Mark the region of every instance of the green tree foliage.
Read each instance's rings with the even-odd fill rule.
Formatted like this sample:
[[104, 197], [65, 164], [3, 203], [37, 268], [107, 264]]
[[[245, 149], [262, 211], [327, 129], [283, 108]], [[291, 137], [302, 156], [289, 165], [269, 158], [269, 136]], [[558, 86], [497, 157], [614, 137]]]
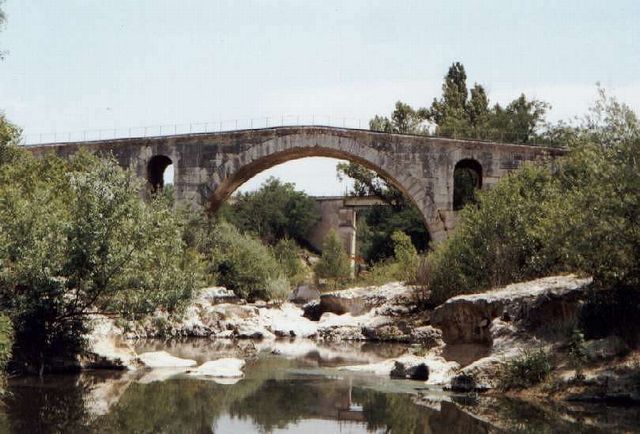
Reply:
[[634, 113], [627, 107], [608, 97], [600, 90], [600, 98], [582, 124], [570, 133], [570, 152], [551, 166], [527, 166], [504, 178], [490, 191], [479, 194], [477, 206], [463, 208], [455, 234], [438, 248], [430, 257], [432, 303], [438, 303], [455, 294], [483, 290], [491, 287], [561, 271], [581, 271], [594, 276], [595, 284], [602, 287], [640, 289], [640, 170], [640, 126]]
[[18, 154], [16, 145], [18, 145], [20, 141], [21, 131], [18, 127], [7, 120], [4, 114], [0, 113], [0, 165], [11, 162], [15, 158], [17, 158]]
[[295, 241], [289, 238], [285, 238], [280, 240], [271, 248], [274, 256], [280, 265], [287, 278], [288, 278], [292, 285], [296, 286], [304, 282], [306, 270], [301, 259], [301, 250]]
[[286, 277], [280, 265], [272, 253], [271, 249], [252, 236], [243, 234], [234, 226], [224, 221], [215, 224], [210, 234], [211, 240], [211, 269], [215, 273], [218, 283], [235, 292], [239, 297], [252, 299], [259, 298], [270, 301], [274, 290], [278, 289], [278, 295], [281, 297], [283, 284], [282, 278]]
[[[529, 99], [523, 94], [505, 106], [498, 104], [491, 106], [485, 88], [477, 83], [469, 90], [467, 83], [467, 76], [464, 66], [457, 61], [451, 65], [444, 79], [441, 98], [434, 98], [430, 107], [417, 109], [398, 100], [391, 117], [375, 116], [370, 122], [370, 129], [387, 133], [420, 134], [434, 133], [438, 136], [506, 141], [516, 143], [530, 143], [534, 137], [548, 144], [566, 138], [565, 131], [559, 128], [543, 133], [544, 117], [550, 106], [545, 102]], [[423, 242], [428, 236], [419, 212], [404, 196], [399, 190], [372, 171], [356, 163], [351, 162], [338, 164], [338, 177], [348, 177], [354, 180], [353, 194], [359, 196], [377, 196], [394, 208], [389, 213], [375, 212], [368, 214], [373, 218], [365, 223], [370, 227], [380, 227], [381, 213], [390, 219], [382, 225], [393, 228], [389, 231], [384, 231], [386, 237], [375, 236], [372, 240], [363, 239], [366, 246], [364, 256], [369, 262], [392, 256], [390, 234], [397, 229], [409, 234], [418, 250], [423, 250], [427, 247]], [[453, 174], [456, 178], [454, 200], [457, 210], [469, 203], [476, 203], [475, 193], [478, 183], [475, 173], [467, 169], [462, 169]], [[436, 129], [430, 131], [429, 124]], [[363, 230], [363, 236], [369, 234]], [[379, 254], [376, 249], [382, 249]]]
[[378, 205], [358, 212], [357, 233], [357, 242], [358, 254], [371, 264], [394, 256], [394, 245], [392, 236], [395, 231], [401, 231], [409, 236], [414, 247], [419, 251], [426, 251], [429, 243], [429, 234], [424, 224], [422, 216], [415, 206], [407, 206], [397, 210], [389, 206]]
[[412, 243], [410, 237], [404, 233], [400, 231], [395, 231], [392, 235], [393, 244], [394, 248], [394, 256], [395, 260], [401, 264], [403, 264], [410, 268], [412, 264], [416, 261], [417, 257], [417, 253], [415, 248]]
[[450, 66], [442, 87], [442, 95], [440, 99], [434, 99], [430, 108], [416, 111], [436, 125], [435, 135], [448, 137], [485, 139], [505, 141], [516, 143], [527, 143], [533, 138], [544, 123], [544, 117], [550, 106], [544, 102], [536, 100], [530, 100], [523, 94], [504, 107], [499, 104], [490, 107], [489, 99], [483, 86], [476, 83], [470, 91], [467, 88], [467, 76], [464, 66], [457, 61]]
[[199, 280], [192, 262], [193, 256], [186, 254], [181, 237], [181, 227], [172, 210], [161, 201], [146, 204], [138, 197], [141, 185], [131, 172], [123, 171], [112, 158], [101, 159], [82, 152], [67, 162], [51, 155], [37, 159], [13, 148], [13, 160], [0, 166], [0, 306], [12, 319], [15, 331], [14, 357], [28, 368], [46, 368], [52, 357], [76, 354], [84, 345], [82, 337], [87, 330], [87, 315], [96, 312], [131, 316], [149, 313], [159, 307], [178, 309], [183, 301], [189, 298]]
[[315, 273], [320, 278], [332, 280], [337, 283], [345, 280], [349, 278], [351, 274], [351, 266], [350, 261], [344, 249], [343, 242], [335, 231], [331, 230], [327, 235], [324, 242], [321, 258], [315, 265]]
[[295, 185], [291, 183], [284, 183], [275, 178], [271, 177], [257, 191], [237, 194], [234, 204], [225, 206], [220, 215], [244, 232], [255, 234], [268, 244], [275, 244], [278, 240], [288, 237], [300, 242], [304, 240], [308, 232], [319, 219], [319, 212], [313, 199], [308, 196], [303, 192], [295, 190]]
[[438, 304], [454, 293], [472, 292], [534, 277], [550, 271], [555, 262], [543, 255], [544, 241], [541, 234], [535, 231], [546, 212], [545, 201], [551, 188], [549, 171], [543, 167], [529, 166], [507, 176], [488, 192], [479, 194], [477, 206], [464, 208], [461, 212], [459, 223], [452, 237], [438, 246], [430, 256], [432, 300]]
[[410, 105], [397, 101], [393, 112], [390, 118], [376, 115], [369, 123], [370, 130], [388, 133], [403, 134], [423, 134], [427, 132], [424, 122], [424, 114], [419, 111], [414, 110]]
[[[13, 337], [13, 327], [10, 318], [0, 313], [0, 372], [4, 372], [7, 365], [10, 360], [12, 355]], [[0, 380], [0, 396], [2, 393], [2, 388], [4, 385], [1, 378]]]

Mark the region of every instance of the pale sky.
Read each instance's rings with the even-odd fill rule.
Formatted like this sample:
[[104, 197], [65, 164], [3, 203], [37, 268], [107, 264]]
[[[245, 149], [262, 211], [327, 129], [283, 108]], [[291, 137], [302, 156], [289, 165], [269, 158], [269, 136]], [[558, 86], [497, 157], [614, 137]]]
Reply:
[[[552, 103], [551, 120], [563, 119], [584, 113], [595, 96], [596, 81], [637, 110], [640, 106], [640, 2], [636, 0], [465, 0], [419, 1], [185, 0], [6, 0], [4, 7], [9, 20], [0, 36], [0, 49], [8, 51], [5, 61], [0, 62], [0, 107], [12, 121], [22, 126], [29, 142], [36, 142], [41, 133], [67, 134], [89, 130], [197, 123], [268, 117], [277, 124], [283, 115], [322, 118], [361, 120], [364, 126], [374, 114], [388, 114], [398, 99], [423, 107], [439, 94], [443, 77], [452, 61], [464, 62], [471, 86], [476, 81], [486, 86], [492, 102], [508, 102], [521, 92]], [[334, 160], [304, 159], [276, 167], [244, 185], [250, 189], [271, 173], [293, 183], [312, 194], [343, 194], [345, 187], [336, 182]]]

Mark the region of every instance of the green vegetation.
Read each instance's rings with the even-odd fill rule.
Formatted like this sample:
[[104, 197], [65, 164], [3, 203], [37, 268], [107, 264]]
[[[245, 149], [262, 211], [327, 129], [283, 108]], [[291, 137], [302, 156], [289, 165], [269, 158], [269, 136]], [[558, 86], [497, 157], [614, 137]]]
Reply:
[[53, 156], [36, 158], [9, 145], [0, 169], [0, 307], [12, 320], [15, 332], [14, 358], [29, 370], [36, 368], [41, 372], [48, 368], [50, 360], [58, 356], [72, 356], [83, 349], [88, 315], [98, 312], [132, 317], [150, 313], [160, 307], [172, 311], [180, 308], [199, 283], [192, 256], [188, 254], [182, 241], [180, 223], [171, 208], [159, 199], [146, 204], [138, 198], [141, 184], [131, 173], [122, 170], [112, 158], [100, 158], [81, 152], [67, 161]]
[[428, 284], [431, 291], [430, 304], [437, 304], [456, 294], [481, 291], [491, 287], [559, 272], [570, 271], [584, 272], [593, 275], [596, 287], [640, 289], [640, 194], [640, 169], [637, 157], [640, 153], [640, 127], [634, 113], [626, 106], [608, 97], [601, 90], [599, 100], [580, 126], [573, 128], [570, 135], [564, 130], [570, 147], [568, 155], [554, 162], [553, 166], [543, 165], [525, 167], [504, 178], [491, 190], [478, 194], [477, 205], [463, 208], [457, 230], [451, 238], [437, 248], [429, 258], [431, 274]]
[[306, 278], [307, 270], [301, 258], [302, 254], [302, 250], [295, 241], [289, 238], [285, 238], [278, 241], [272, 248], [272, 252], [292, 286], [296, 286], [302, 284]]
[[[446, 137], [484, 139], [520, 143], [543, 142], [548, 144], [565, 138], [568, 129], [558, 127], [552, 130], [546, 125], [544, 117], [550, 106], [545, 102], [527, 99], [524, 94], [505, 106], [498, 104], [490, 105], [488, 97], [482, 85], [476, 84], [468, 90], [466, 70], [463, 65], [456, 61], [449, 69], [442, 86], [442, 96], [433, 100], [429, 108], [414, 108], [405, 103], [398, 101], [390, 117], [376, 116], [370, 121], [370, 129], [380, 132], [423, 135], [430, 134]], [[375, 263], [393, 256], [391, 235], [398, 230], [408, 234], [417, 250], [422, 252], [427, 250], [429, 238], [419, 211], [403, 195], [400, 191], [375, 173], [355, 163], [343, 163], [338, 166], [338, 176], [354, 179], [353, 196], [378, 196], [389, 206], [376, 208], [365, 212], [359, 217], [359, 240], [362, 245], [358, 253], [369, 263]], [[454, 208], [458, 210], [477, 201], [475, 193], [479, 183], [476, 173], [468, 168], [459, 168], [455, 173]]]
[[275, 296], [281, 298], [285, 291], [284, 282], [287, 282], [286, 289], [287, 294], [289, 289], [285, 274], [269, 247], [261, 243], [259, 239], [241, 233], [238, 228], [224, 221], [221, 221], [212, 226], [213, 230], [209, 233], [211, 245], [211, 256], [207, 258], [218, 283], [235, 292], [239, 297], [253, 299], [260, 298], [268, 301]]
[[236, 196], [233, 205], [226, 205], [220, 210], [219, 215], [245, 233], [253, 233], [265, 242], [272, 245], [283, 238], [290, 238], [302, 243], [309, 230], [320, 218], [318, 210], [313, 199], [308, 196], [303, 192], [295, 190], [295, 185], [291, 183], [284, 183], [275, 178], [271, 177], [255, 192], [242, 193]]
[[4, 379], [1, 374], [4, 372], [12, 356], [13, 336], [13, 329], [11, 321], [7, 316], [0, 314], [0, 396], [2, 395], [4, 386]]
[[575, 378], [580, 380], [584, 379], [583, 369], [587, 359], [587, 357], [584, 334], [579, 329], [575, 328], [571, 334], [568, 345], [568, 352], [570, 365], [575, 371]]
[[504, 390], [526, 388], [538, 384], [546, 379], [549, 375], [552, 369], [552, 365], [548, 353], [542, 349], [523, 351], [521, 355], [509, 361], [503, 363], [499, 378], [499, 387]]
[[391, 258], [386, 258], [374, 264], [366, 274], [359, 277], [363, 283], [371, 285], [383, 284], [392, 281], [404, 281], [408, 283], [415, 283], [423, 259], [419, 256], [408, 235], [400, 231], [396, 231], [391, 235], [393, 255]]
[[350, 261], [344, 249], [342, 241], [335, 231], [330, 231], [327, 235], [324, 241], [322, 255], [320, 259], [316, 264], [314, 269], [317, 277], [323, 279], [327, 279], [334, 288], [339, 286], [347, 280], [348, 280], [351, 274], [351, 268]]
[[358, 255], [368, 263], [376, 263], [388, 258], [392, 258], [394, 254], [392, 236], [394, 232], [401, 231], [410, 237], [412, 243], [417, 251], [422, 252], [427, 250], [429, 242], [429, 235], [420, 212], [414, 205], [408, 205], [397, 209], [391, 206], [378, 205], [358, 212], [357, 229], [357, 243]]

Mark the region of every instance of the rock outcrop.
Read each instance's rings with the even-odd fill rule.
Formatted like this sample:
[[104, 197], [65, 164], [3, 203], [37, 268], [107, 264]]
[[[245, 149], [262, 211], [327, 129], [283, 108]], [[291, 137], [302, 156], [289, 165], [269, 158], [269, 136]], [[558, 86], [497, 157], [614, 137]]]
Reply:
[[[592, 280], [569, 275], [543, 278], [527, 282], [514, 284], [498, 289], [478, 294], [461, 295], [451, 298], [434, 310], [431, 317], [431, 323], [442, 330], [442, 337], [447, 344], [478, 343], [491, 345], [497, 332], [504, 329], [504, 324], [512, 324], [519, 328], [533, 330], [558, 323], [566, 322], [576, 318], [587, 287]], [[495, 319], [502, 322], [499, 327], [493, 327]]]

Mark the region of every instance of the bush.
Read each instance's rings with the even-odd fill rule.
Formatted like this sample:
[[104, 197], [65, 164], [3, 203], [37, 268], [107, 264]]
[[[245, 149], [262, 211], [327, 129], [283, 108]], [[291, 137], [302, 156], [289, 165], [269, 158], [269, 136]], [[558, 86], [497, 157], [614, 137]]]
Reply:
[[0, 314], [0, 397], [4, 394], [5, 378], [5, 370], [10, 359], [11, 361], [13, 341], [13, 328], [10, 319], [6, 316]]
[[344, 249], [342, 240], [339, 237], [336, 232], [332, 230], [327, 235], [324, 242], [322, 254], [320, 259], [315, 266], [315, 272], [317, 277], [331, 280], [335, 287], [340, 283], [345, 281], [351, 277], [351, 266], [350, 261]]
[[301, 250], [294, 240], [289, 238], [285, 238], [280, 240], [273, 246], [272, 251], [274, 256], [280, 265], [287, 278], [292, 286], [297, 286], [303, 283], [305, 279], [306, 269], [301, 259]]
[[0, 315], [0, 376], [5, 369], [7, 365], [11, 358], [12, 349], [13, 341], [13, 328], [10, 319], [4, 315]]
[[575, 375], [576, 379], [584, 379], [583, 371], [584, 365], [587, 361], [586, 346], [584, 335], [579, 329], [575, 328], [572, 332], [568, 344], [568, 350], [569, 362], [571, 366], [575, 371]]
[[358, 213], [357, 231], [358, 247], [358, 255], [362, 256], [368, 263], [377, 263], [394, 256], [394, 243], [391, 237], [395, 232], [399, 231], [409, 236], [417, 251], [425, 251], [429, 243], [429, 235], [420, 212], [414, 205], [407, 201], [403, 201], [403, 205], [399, 208], [388, 205], [378, 205]]
[[282, 302], [286, 301], [291, 293], [291, 288], [289, 280], [284, 276], [279, 276], [275, 278], [271, 278], [267, 280], [266, 285], [265, 292], [267, 300], [278, 302]]
[[270, 177], [257, 191], [239, 194], [232, 205], [225, 205], [218, 215], [237, 227], [244, 233], [254, 233], [262, 240], [271, 245], [284, 238], [291, 238], [300, 242], [304, 240], [308, 232], [320, 218], [319, 211], [314, 200], [303, 192], [295, 190], [295, 185], [291, 183], [283, 183], [276, 178]]
[[190, 297], [199, 280], [181, 238], [181, 226], [171, 209], [161, 201], [146, 203], [140, 200], [141, 184], [132, 173], [122, 170], [113, 158], [103, 159], [81, 152], [69, 160], [48, 156], [36, 159], [22, 150], [14, 149], [11, 164], [0, 164], [0, 307], [12, 320], [15, 331], [14, 358], [28, 369], [42, 371], [48, 367], [52, 358], [72, 356], [83, 350], [85, 343], [82, 337], [87, 331], [87, 316], [95, 312], [131, 316], [147, 314], [160, 307], [170, 310], [179, 309]]
[[437, 305], [450, 297], [462, 293], [476, 292], [489, 288], [544, 275], [561, 268], [561, 264], [542, 254], [544, 250], [544, 236], [538, 229], [541, 220], [546, 213], [547, 200], [553, 185], [549, 171], [546, 167], [528, 166], [503, 178], [493, 189], [478, 194], [478, 206], [466, 206], [461, 212], [459, 224], [451, 238], [437, 247], [429, 257], [431, 272], [430, 284], [432, 303]]
[[397, 277], [401, 280], [409, 282], [413, 282], [415, 280], [418, 257], [416, 250], [411, 241], [411, 237], [400, 231], [395, 231], [392, 235], [395, 262], [399, 264]]
[[640, 217], [640, 158], [640, 125], [634, 113], [627, 107], [601, 93], [601, 97], [582, 126], [565, 135], [570, 144], [570, 153], [548, 166], [526, 166], [504, 178], [492, 189], [479, 193], [477, 206], [467, 206], [461, 212], [458, 227], [451, 238], [437, 247], [429, 259], [432, 272], [429, 283], [432, 296], [430, 304], [437, 304], [456, 294], [480, 291], [514, 282], [565, 271], [577, 271], [593, 275], [596, 286], [605, 288], [640, 289], [640, 235], [638, 224]]
[[224, 221], [221, 221], [212, 227], [211, 238], [212, 245], [211, 252], [211, 269], [215, 272], [218, 283], [235, 292], [239, 297], [251, 299], [258, 298], [269, 300], [269, 289], [273, 290], [274, 283], [268, 283], [275, 279], [279, 279], [284, 273], [268, 247], [264, 245], [257, 239], [249, 235], [243, 234], [234, 226]]
[[552, 369], [551, 362], [548, 353], [541, 348], [536, 350], [526, 350], [519, 356], [509, 361], [505, 362], [502, 366], [502, 370], [499, 376], [499, 387], [504, 390], [526, 388], [538, 384], [548, 377]]

